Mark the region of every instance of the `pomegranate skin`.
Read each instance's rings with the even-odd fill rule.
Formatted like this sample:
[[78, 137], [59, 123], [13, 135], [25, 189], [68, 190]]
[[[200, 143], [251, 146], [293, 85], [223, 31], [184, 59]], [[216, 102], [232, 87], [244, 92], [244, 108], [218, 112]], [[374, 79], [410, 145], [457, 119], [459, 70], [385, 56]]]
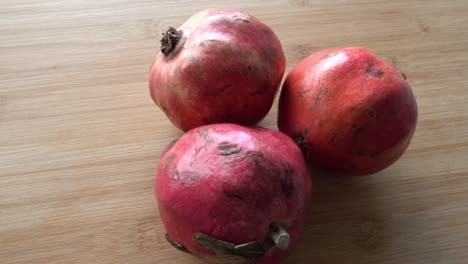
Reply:
[[162, 52], [158, 53], [151, 67], [149, 84], [151, 97], [158, 107], [163, 110], [166, 115], [173, 124], [184, 131], [203, 125], [215, 123], [235, 123], [245, 125], [254, 125], [264, 118], [271, 108], [285, 70], [285, 57], [279, 40], [273, 31], [266, 25], [251, 15], [232, 9], [208, 9], [195, 14], [177, 29], [182, 34], [178, 43], [173, 50], [166, 55]]
[[[173, 241], [181, 245], [191, 252], [215, 263], [239, 263], [272, 264], [279, 263], [287, 257], [295, 246], [304, 225], [305, 213], [309, 203], [311, 192], [311, 178], [301, 152], [297, 145], [287, 136], [280, 132], [258, 127], [245, 127], [234, 124], [213, 124], [193, 129], [180, 138], [162, 157], [158, 166], [155, 184], [155, 191], [161, 218], [168, 234]], [[196, 243], [192, 238], [195, 233], [200, 232], [217, 239], [238, 245], [254, 241], [263, 242], [267, 237], [272, 222], [279, 222], [285, 226], [290, 236], [290, 242], [287, 249], [271, 248], [262, 256], [253, 260], [237, 258], [232, 262], [232, 256], [215, 256], [214, 252]]]
[[336, 174], [353, 176], [373, 174], [386, 168], [398, 160], [408, 147], [416, 128], [418, 114], [416, 100], [404, 74], [392, 65], [363, 47], [348, 47], [322, 50], [312, 54], [296, 65], [288, 75], [282, 88], [279, 104], [278, 126], [281, 131], [303, 144], [307, 150], [306, 159], [310, 166]]

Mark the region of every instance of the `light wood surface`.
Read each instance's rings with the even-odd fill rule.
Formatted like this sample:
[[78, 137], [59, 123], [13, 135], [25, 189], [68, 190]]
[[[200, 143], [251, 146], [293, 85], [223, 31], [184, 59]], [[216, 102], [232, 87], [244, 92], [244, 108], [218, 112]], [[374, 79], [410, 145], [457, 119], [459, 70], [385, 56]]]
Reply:
[[[420, 113], [417, 131], [408, 152], [392, 167], [376, 175], [363, 178], [337, 178], [315, 177], [313, 201], [303, 239], [287, 263], [435, 263], [464, 264], [468, 262], [468, 0], [374, 1], [318, 0], [228, 1], [110, 0], [94, 1], [72, 0], [10, 0], [0, 4], [0, 263], [125, 263], [198, 264], [202, 261], [174, 250], [163, 238], [163, 229], [153, 197], [153, 179], [163, 146], [183, 134], [172, 126], [150, 99], [147, 84], [149, 66], [158, 49], [161, 32], [171, 25], [178, 26], [196, 11], [210, 7], [240, 8], [256, 16], [272, 27], [281, 40], [287, 57], [288, 69], [311, 52], [328, 47], [355, 45], [365, 46], [392, 61], [407, 75], [416, 95]], [[261, 126], [276, 128], [276, 103]]]

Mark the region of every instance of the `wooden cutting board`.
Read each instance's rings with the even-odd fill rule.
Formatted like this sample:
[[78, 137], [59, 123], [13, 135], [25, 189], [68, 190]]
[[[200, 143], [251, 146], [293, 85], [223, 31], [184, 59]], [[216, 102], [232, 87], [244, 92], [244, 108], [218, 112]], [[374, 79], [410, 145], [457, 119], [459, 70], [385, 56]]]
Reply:
[[[327, 47], [356, 45], [365, 46], [392, 61], [407, 75], [417, 97], [420, 112], [418, 127], [410, 148], [400, 161], [377, 175], [360, 178], [337, 178], [315, 177], [312, 206], [302, 240], [287, 263], [422, 263], [468, 264], [468, 4], [467, 0], [373, 1], [320, 0], [226, 1], [217, 0], [203, 1], [107, 0], [101, 1], [62, 0], [20, 0], [2, 2], [0, 9], [0, 263], [126, 263], [197, 264], [203, 261], [174, 250], [163, 238], [164, 231], [154, 202], [153, 179], [163, 146], [183, 134], [173, 127], [149, 97], [147, 81], [149, 67], [158, 49], [161, 32], [171, 25], [178, 26], [196, 11], [210, 7], [240, 8], [256, 16], [272, 27], [281, 40], [287, 57], [288, 69], [312, 52]], [[276, 103], [261, 125], [275, 129]]]

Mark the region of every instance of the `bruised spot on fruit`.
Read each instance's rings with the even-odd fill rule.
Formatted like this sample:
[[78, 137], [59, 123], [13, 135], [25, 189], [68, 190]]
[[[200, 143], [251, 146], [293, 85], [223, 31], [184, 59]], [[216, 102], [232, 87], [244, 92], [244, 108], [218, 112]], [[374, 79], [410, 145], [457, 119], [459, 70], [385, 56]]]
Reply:
[[315, 96], [314, 101], [314, 107], [318, 107], [320, 104], [323, 98], [323, 97], [327, 95], [329, 90], [328, 87], [324, 87], [326, 88], [322, 88], [319, 93]]
[[378, 152], [374, 152], [372, 153], [368, 156], [372, 159], [374, 159], [374, 160], [379, 158], [379, 153]]
[[195, 56], [190, 56], [189, 58], [189, 62], [192, 63], [197, 63], [199, 60], [199, 58]]
[[240, 22], [245, 24], [249, 24], [251, 22], [249, 20], [240, 18], [235, 18], [235, 21]]
[[367, 76], [370, 77], [372, 76], [375, 70], [375, 66], [373, 62], [369, 62], [366, 69]]
[[308, 144], [304, 136], [298, 136], [300, 137], [296, 137], [294, 140], [296, 144], [300, 149], [303, 155], [306, 156], [308, 152], [309, 149]]
[[231, 113], [230, 113], [226, 115], [226, 119], [229, 120], [231, 120], [233, 118], [233, 114]]
[[234, 20], [236, 22], [246, 24], [250, 24], [251, 22], [250, 20], [240, 17], [237, 15], [231, 15], [229, 16], [224, 16], [221, 18], [227, 20], [225, 19]]
[[194, 153], [194, 158], [200, 154], [198, 153], [202, 152], [200, 151], [204, 149], [206, 152], [207, 148], [206, 145], [202, 145], [200, 146], [195, 148]]
[[247, 66], [248, 71], [252, 71], [253, 69], [254, 68], [250, 65]]
[[365, 154], [363, 150], [362, 149], [358, 149], [360, 150], [357, 150], [356, 154], [358, 155], [356, 156], [364, 156]]
[[365, 132], [365, 128], [361, 126], [356, 126], [353, 134], [353, 138], [354, 136], [355, 138], [359, 136], [363, 133]]
[[371, 109], [369, 109], [367, 113], [368, 113], [369, 118], [372, 118], [370, 119], [374, 118], [375, 114], [375, 111]]
[[402, 71], [401, 74], [406, 81], [407, 79], [407, 77]]
[[256, 151], [252, 151], [248, 153], [246, 157], [247, 159], [251, 159], [251, 160], [260, 158], [264, 158], [264, 156], [262, 152]]
[[166, 159], [163, 165], [163, 172], [165, 173], [167, 172], [167, 168], [170, 166], [171, 166], [174, 161], [176, 157], [176, 154], [174, 153], [172, 154], [167, 158]]
[[166, 114], [169, 110], [165, 104], [160, 104], [162, 110], [163, 110]]
[[191, 252], [190, 251], [186, 249], [186, 247], [177, 242], [173, 241], [168, 234], [165, 234], [165, 238], [169, 244], [170, 244], [176, 249], [185, 253], [191, 254]]
[[353, 113], [358, 109], [362, 107], [363, 103], [361, 102], [359, 102], [359, 103], [352, 107], [350, 111], [352, 113]]
[[[164, 149], [162, 155], [163, 156], [173, 147], [178, 140], [172, 140]], [[175, 155], [174, 153], [173, 155]]]
[[375, 64], [373, 62], [369, 62], [369, 63], [366, 69], [367, 77], [372, 77], [380, 79], [385, 75], [385, 72], [381, 70], [375, 70]]
[[233, 87], [233, 85], [231, 84], [226, 84], [224, 85], [218, 89], [216, 91], [214, 95], [217, 96], [221, 95], [223, 93], [229, 89]]
[[271, 50], [267, 50], [267, 56], [271, 61], [276, 62], [279, 56], [279, 55], [276, 49], [269, 49]]
[[309, 89], [304, 89], [300, 91], [298, 97], [301, 99], [305, 98], [306, 94], [311, 90]]
[[179, 172], [178, 173], [177, 169], [173, 169], [175, 170], [172, 170], [171, 174], [171, 178], [175, 179], [176, 180], [180, 180], [181, 178]]
[[379, 79], [381, 79], [385, 74], [385, 72], [381, 70], [379, 70], [375, 73], [374, 77], [375, 77]]
[[264, 156], [262, 152], [256, 151], [252, 151], [248, 153], [245, 157], [246, 160], [250, 160], [255, 162], [256, 163], [260, 160], [264, 160]]
[[327, 143], [332, 144], [333, 144], [337, 141], [336, 140], [338, 133], [337, 131], [333, 131], [330, 136], [329, 142]]
[[294, 172], [294, 170], [291, 165], [287, 164], [285, 164], [282, 170], [282, 176], [283, 176], [280, 181], [281, 187], [281, 189], [283, 193], [285, 198], [288, 199], [291, 195], [294, 189], [294, 187], [292, 181], [292, 175]]
[[[200, 137], [205, 140], [206, 140], [208, 133], [209, 135], [210, 129], [206, 128], [202, 129], [204, 130], [197, 131], [199, 137]], [[204, 122], [207, 121], [205, 117], [204, 119]]]
[[180, 173], [181, 178], [185, 181], [196, 182], [198, 182], [199, 181], [201, 177], [199, 173], [192, 171], [184, 171]]
[[319, 126], [320, 128], [326, 125], [330, 120], [331, 119], [327, 119], [323, 120], [320, 120], [319, 122]]
[[242, 110], [246, 110], [249, 106], [247, 103], [242, 106]]
[[207, 118], [203, 118], [202, 121], [204, 124], [209, 124], [209, 122]]
[[310, 128], [305, 128], [303, 131], [303, 135], [306, 136], [308, 136], [310, 133]]
[[268, 81], [264, 81], [266, 82], [261, 86], [257, 87], [254, 92], [253, 92], [249, 95], [256, 96], [260, 95], [267, 91], [270, 86], [268, 83]]
[[222, 142], [217, 145], [218, 154], [222, 156], [229, 157], [233, 155], [237, 155], [241, 153], [242, 151], [242, 150], [238, 145], [227, 142]]
[[390, 84], [394, 81], [390, 78], [389, 78], [386, 80], [386, 84]]
[[246, 199], [240, 194], [232, 190], [223, 189], [223, 195], [227, 198], [231, 200], [235, 200], [243, 202], [246, 206], [248, 204]]

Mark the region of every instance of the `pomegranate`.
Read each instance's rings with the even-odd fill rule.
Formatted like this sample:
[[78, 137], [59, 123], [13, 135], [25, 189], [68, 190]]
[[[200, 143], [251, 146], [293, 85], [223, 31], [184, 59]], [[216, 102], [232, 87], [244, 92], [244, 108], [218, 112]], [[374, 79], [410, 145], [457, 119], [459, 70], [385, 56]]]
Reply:
[[415, 98], [404, 74], [392, 65], [368, 50], [360, 47], [348, 47], [322, 50], [311, 55], [296, 65], [288, 75], [282, 89], [279, 105], [278, 126], [280, 130], [296, 140], [303, 147], [308, 163], [312, 166], [340, 175], [369, 175], [384, 169], [400, 158], [407, 148], [415, 130], [417, 121], [417, 107]]
[[308, 205], [311, 192], [311, 178], [299, 147], [287, 136], [280, 132], [258, 127], [245, 127], [235, 124], [212, 124], [193, 129], [181, 137], [161, 158], [157, 171], [155, 189], [161, 218], [166, 228], [168, 241], [178, 249], [201, 256], [213, 263], [240, 263], [273, 264], [278, 263], [287, 257], [296, 244], [304, 223], [305, 211]]
[[174, 125], [186, 131], [202, 125], [216, 123], [236, 123], [246, 125], [253, 125], [263, 119], [270, 110], [285, 70], [285, 58], [280, 42], [274, 32], [266, 25], [252, 16], [236, 10], [228, 9], [209, 9], [195, 14], [177, 29], [170, 27], [161, 40], [161, 51], [157, 55], [152, 65], [150, 75], [150, 91], [152, 99], [164, 112]]

